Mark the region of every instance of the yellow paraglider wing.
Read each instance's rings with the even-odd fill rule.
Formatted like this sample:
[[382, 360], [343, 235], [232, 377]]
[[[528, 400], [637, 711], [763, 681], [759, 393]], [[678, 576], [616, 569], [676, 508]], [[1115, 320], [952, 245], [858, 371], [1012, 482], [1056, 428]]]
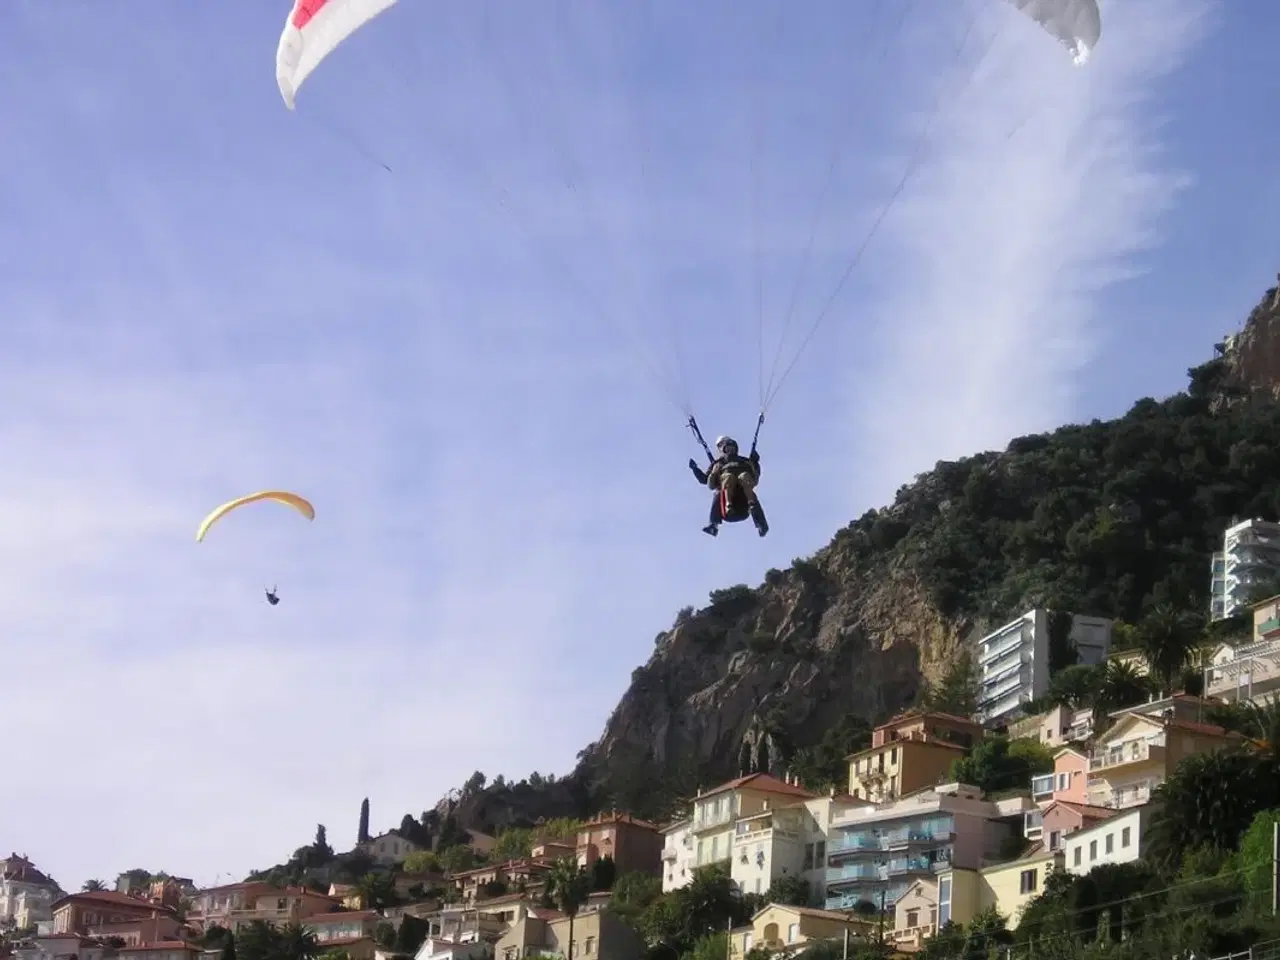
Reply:
[[267, 500], [278, 502], [295, 508], [309, 520], [314, 520], [315, 512], [310, 502], [298, 495], [287, 491], [263, 491], [236, 499], [217, 507], [201, 522], [196, 535], [197, 542], [202, 541], [210, 528], [225, 515], [247, 504]]

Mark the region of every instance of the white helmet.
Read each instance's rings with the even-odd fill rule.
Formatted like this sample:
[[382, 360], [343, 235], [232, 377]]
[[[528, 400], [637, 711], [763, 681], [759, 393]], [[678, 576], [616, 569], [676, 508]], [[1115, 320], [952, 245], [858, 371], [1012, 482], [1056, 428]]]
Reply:
[[726, 446], [731, 444], [735, 447], [739, 446], [731, 437], [723, 436], [719, 436], [716, 441], [715, 446], [718, 450], [723, 450]]

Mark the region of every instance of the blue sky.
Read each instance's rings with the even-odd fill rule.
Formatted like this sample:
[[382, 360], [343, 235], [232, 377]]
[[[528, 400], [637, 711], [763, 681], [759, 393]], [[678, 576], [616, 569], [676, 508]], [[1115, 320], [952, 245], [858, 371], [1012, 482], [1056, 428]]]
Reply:
[[[1169, 394], [1257, 299], [1277, 268], [1274, 78], [1265, 58], [1280, 15], [1263, 1], [1135, 0], [1105, 7], [1103, 41], [1082, 71], [1044, 33], [999, 0], [706, 2], [400, 4], [343, 45], [305, 84], [291, 115], [274, 89], [273, 54], [287, 5], [261, 2], [87, 4], [11, 0], [0, 8], [0, 632], [12, 787], [0, 797], [0, 848], [27, 852], [68, 887], [139, 865], [214, 881], [280, 860], [324, 822], [337, 846], [350, 844], [364, 795], [380, 830], [426, 807], [476, 769], [512, 777], [569, 770], [678, 608], [821, 547], [836, 529], [933, 464], [1076, 418], [1120, 414], [1137, 396]], [[730, 527], [714, 542], [699, 532], [708, 505], [683, 464], [699, 452], [641, 357], [682, 358], [703, 429], [749, 439], [758, 403], [757, 289], [764, 289], [765, 360], [770, 362], [807, 246], [812, 250], [782, 357], [789, 362], [920, 143], [922, 159], [772, 406], [762, 445], [770, 537]], [[271, 504], [240, 512], [197, 547], [191, 535], [206, 509], [264, 486], [297, 489], [317, 505], [314, 524]], [[815, 230], [809, 226], [835, 143], [843, 148]], [[260, 590], [274, 583], [284, 602], [269, 608]]]

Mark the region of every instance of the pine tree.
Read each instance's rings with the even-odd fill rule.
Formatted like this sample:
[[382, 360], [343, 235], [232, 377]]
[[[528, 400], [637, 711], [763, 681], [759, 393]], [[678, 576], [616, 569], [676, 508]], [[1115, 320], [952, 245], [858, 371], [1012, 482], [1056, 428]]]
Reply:
[[370, 806], [369, 800], [367, 797], [362, 801], [358, 831], [357, 843], [362, 843], [366, 842], [370, 839], [369, 830]]

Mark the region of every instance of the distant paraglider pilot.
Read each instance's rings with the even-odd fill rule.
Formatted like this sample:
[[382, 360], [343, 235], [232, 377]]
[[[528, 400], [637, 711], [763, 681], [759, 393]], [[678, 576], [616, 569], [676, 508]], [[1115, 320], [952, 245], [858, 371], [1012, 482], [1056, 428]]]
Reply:
[[716, 450], [719, 455], [705, 472], [690, 458], [689, 467], [699, 482], [715, 490], [710, 511], [710, 522], [702, 531], [711, 536], [717, 536], [721, 522], [738, 522], [751, 517], [761, 538], [768, 533], [768, 523], [755, 491], [760, 479], [760, 460], [758, 452], [753, 449], [749, 457], [740, 457], [737, 443], [732, 438], [721, 436], [716, 441]]
[[270, 605], [274, 606], [278, 604], [280, 600], [276, 592], [278, 588], [273, 586], [273, 588], [265, 591], [267, 600]]

